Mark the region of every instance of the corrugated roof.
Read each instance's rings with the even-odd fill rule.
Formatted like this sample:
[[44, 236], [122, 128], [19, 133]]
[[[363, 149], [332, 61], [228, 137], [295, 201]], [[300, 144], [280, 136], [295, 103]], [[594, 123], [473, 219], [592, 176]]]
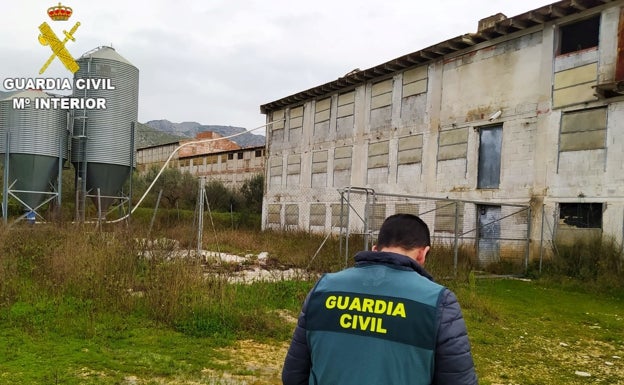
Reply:
[[279, 109], [311, 99], [354, 87], [369, 80], [398, 72], [405, 69], [434, 61], [443, 57], [471, 47], [477, 44], [540, 25], [610, 3], [619, 0], [562, 0], [513, 17], [493, 21], [491, 26], [475, 33], [468, 33], [403, 56], [362, 71], [353, 71], [348, 74], [333, 81], [291, 95], [260, 106], [261, 113], [265, 114], [269, 111]]
[[21, 90], [13, 92], [8, 92], [7, 95], [3, 95], [2, 101], [15, 99], [16, 98], [28, 98], [32, 100], [36, 98], [47, 98], [51, 97], [46, 93], [40, 90], [28, 89], [24, 90]]
[[107, 46], [101, 46], [94, 49], [83, 54], [78, 60], [83, 59], [89, 58], [93, 58], [106, 59], [125, 63], [129, 65], [135, 66], [118, 53], [116, 51], [114, 48]]

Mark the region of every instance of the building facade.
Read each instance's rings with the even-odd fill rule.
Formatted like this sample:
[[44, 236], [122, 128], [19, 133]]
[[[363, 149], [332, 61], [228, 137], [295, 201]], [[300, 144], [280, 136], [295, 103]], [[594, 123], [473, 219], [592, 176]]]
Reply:
[[[509, 18], [499, 14], [480, 20], [477, 33], [468, 33], [362, 71], [355, 71], [333, 81], [260, 106], [270, 124], [267, 135], [266, 191], [263, 212], [263, 226], [327, 230], [333, 228], [340, 201], [338, 190], [354, 185], [380, 192], [479, 202], [474, 205], [463, 205], [464, 218], [475, 218], [467, 211], [494, 209], [501, 204], [522, 204], [531, 207], [529, 238], [538, 244], [543, 237], [574, 237], [581, 234], [608, 234], [621, 242], [624, 229], [624, 119], [624, 21], [624, 1], [564, 0]], [[555, 228], [545, 234], [544, 222]]]
[[187, 172], [198, 177], [206, 177], [209, 181], [213, 180], [222, 182], [226, 186], [232, 188], [238, 188], [247, 180], [259, 175], [263, 175], [265, 171], [265, 146], [258, 146], [241, 148], [238, 144], [213, 132], [200, 132], [195, 139], [182, 141], [137, 149], [136, 156], [137, 171], [144, 173], [154, 167], [159, 169], [163, 167], [166, 161], [171, 157], [168, 167], [177, 168], [182, 172]]

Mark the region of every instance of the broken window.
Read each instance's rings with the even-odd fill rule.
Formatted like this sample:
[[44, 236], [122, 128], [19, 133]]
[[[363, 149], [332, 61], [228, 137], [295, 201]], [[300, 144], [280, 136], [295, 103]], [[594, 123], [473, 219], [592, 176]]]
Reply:
[[602, 228], [602, 203], [559, 203], [559, 223], [578, 228]]
[[593, 16], [594, 17], [560, 27], [560, 45], [559, 54], [564, 54], [578, 51], [598, 46], [599, 42], [600, 15]]

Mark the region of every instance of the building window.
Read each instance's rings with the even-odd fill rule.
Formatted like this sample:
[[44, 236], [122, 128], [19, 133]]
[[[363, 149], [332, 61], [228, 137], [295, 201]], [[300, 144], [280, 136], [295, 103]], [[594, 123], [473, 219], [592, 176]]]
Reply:
[[325, 99], [316, 101], [315, 105], [314, 126], [314, 137], [321, 139], [325, 139], [328, 135], [330, 126], [331, 104], [331, 98], [325, 98]]
[[600, 15], [593, 16], [594, 17], [560, 27], [560, 54], [564, 54], [583, 50], [588, 48], [597, 47], [599, 43]]
[[371, 96], [371, 110], [388, 106], [392, 105], [393, 79], [389, 79], [384, 81], [376, 83], [372, 85]]
[[300, 180], [301, 166], [301, 158], [300, 154], [295, 154], [287, 156], [287, 178], [286, 182], [287, 186], [295, 186], [299, 185]]
[[233, 153], [229, 153], [228, 156], [227, 160], [228, 158], [228, 160], [232, 160], [234, 159], [234, 155]]
[[269, 181], [271, 186], [280, 186], [282, 183], [283, 161], [282, 157], [272, 157], [269, 162]]
[[389, 141], [383, 141], [385, 142], [370, 143], [368, 149], [368, 160], [367, 165], [368, 169], [378, 168], [383, 167], [387, 167], [389, 160]]
[[439, 135], [438, 146], [438, 161], [444, 161], [448, 160], [466, 158], [468, 145], [468, 128], [468, 127], [441, 131]]
[[325, 226], [326, 210], [326, 205], [322, 203], [315, 204], [310, 204], [310, 226]]
[[239, 152], [238, 154], [237, 152], [237, 159], [243, 159], [243, 152]]
[[499, 188], [500, 181], [501, 167], [502, 130], [502, 126], [495, 126], [497, 127], [483, 128], [480, 129], [480, 138], [479, 151], [477, 188], [481, 189], [492, 188]]
[[[435, 214], [434, 231], [437, 232], [444, 232], [461, 234], [463, 231], [464, 202], [444, 201], [440, 200], [436, 202]], [[458, 229], [454, 228], [457, 223]]]
[[298, 204], [286, 204], [285, 207], [285, 225], [293, 226], [297, 226], [299, 223], [299, 208]]
[[270, 204], [269, 203], [268, 208], [267, 220], [269, 224], [281, 224], [281, 205], [279, 204]]
[[422, 134], [401, 138], [399, 138], [398, 145], [397, 164], [400, 165], [416, 163], [420, 163], [422, 160], [423, 136]]
[[351, 172], [352, 156], [352, 147], [339, 147], [335, 148], [334, 153], [333, 185], [335, 187], [342, 187], [350, 185]]
[[602, 228], [602, 203], [559, 203], [559, 223], [567, 226], [579, 228]]
[[331, 213], [332, 217], [331, 222], [331, 227], [339, 227], [346, 228], [348, 223], [348, 217], [349, 207], [345, 205], [337, 204], [331, 204]]
[[386, 216], [386, 204], [374, 203], [370, 212], [369, 223], [369, 230], [374, 232], [378, 232]]
[[415, 215], [419, 215], [419, 208], [418, 204], [412, 203], [397, 203], [395, 206], [395, 213], [406, 213]]
[[311, 179], [312, 187], [326, 187], [327, 183], [327, 171], [328, 157], [328, 153], [325, 149], [325, 151], [318, 151], [313, 153], [312, 158], [312, 162]]
[[272, 117], [271, 122], [274, 123], [270, 125], [272, 131], [273, 130], [277, 130], [284, 129], [285, 123], [284, 124], [285, 111], [283, 110], [272, 111], [271, 116]]
[[255, 150], [255, 157], [262, 157], [262, 150]]
[[315, 103], [315, 124], [325, 122], [330, 120], [331, 98], [326, 98]]
[[566, 112], [562, 115], [559, 142], [559, 152], [602, 149], [606, 148], [607, 120], [607, 108], [597, 108], [577, 111]]
[[289, 128], [292, 129], [301, 128], [303, 125], [303, 120], [304, 110], [303, 106], [301, 106], [290, 109], [289, 122]]

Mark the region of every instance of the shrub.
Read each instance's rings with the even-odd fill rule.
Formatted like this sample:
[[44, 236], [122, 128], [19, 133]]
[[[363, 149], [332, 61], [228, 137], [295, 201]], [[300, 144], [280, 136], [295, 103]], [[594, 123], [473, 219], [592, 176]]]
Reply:
[[553, 256], [549, 259], [545, 260], [542, 267], [543, 275], [551, 279], [565, 277], [582, 281], [605, 288], [611, 288], [624, 287], [624, 272], [623, 268], [624, 254], [621, 246], [612, 238], [599, 236], [588, 239], [580, 239], [570, 244], [555, 244]]

